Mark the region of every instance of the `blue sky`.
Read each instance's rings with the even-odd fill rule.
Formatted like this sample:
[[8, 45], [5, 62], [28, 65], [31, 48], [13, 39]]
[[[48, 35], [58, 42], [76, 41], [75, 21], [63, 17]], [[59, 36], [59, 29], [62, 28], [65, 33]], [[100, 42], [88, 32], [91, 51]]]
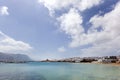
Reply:
[[[43, 0], [0, 0], [0, 48], [1, 52], [20, 53], [24, 54], [28, 54], [30, 56], [35, 59], [43, 59], [50, 58], [54, 59], [57, 58], [74, 57], [79, 56], [94, 56], [115, 55], [119, 55], [120, 44], [117, 44], [117, 48], [115, 47], [114, 46], [119, 39], [119, 31], [117, 32], [118, 31], [120, 27], [118, 21], [119, 21], [118, 16], [120, 19], [120, 14], [119, 16], [120, 11], [117, 11], [120, 6], [120, 1], [118, 0], [88, 0], [89, 3], [86, 3], [87, 0], [69, 0], [71, 1], [65, 0], [54, 0], [53, 1]], [[117, 20], [114, 24], [110, 23], [113, 19]], [[105, 23], [102, 21], [106, 21]], [[107, 47], [102, 47], [105, 46]], [[113, 47], [108, 47], [111, 46]]]

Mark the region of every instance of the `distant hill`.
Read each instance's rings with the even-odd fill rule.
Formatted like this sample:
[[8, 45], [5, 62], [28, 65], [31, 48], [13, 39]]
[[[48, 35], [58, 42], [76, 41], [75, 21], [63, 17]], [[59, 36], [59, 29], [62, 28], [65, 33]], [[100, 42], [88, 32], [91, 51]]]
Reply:
[[17, 63], [22, 62], [20, 63], [25, 62], [32, 61], [32, 59], [30, 59], [27, 55], [21, 54], [14, 54], [4, 53], [0, 52], [0, 62], [13, 63]]

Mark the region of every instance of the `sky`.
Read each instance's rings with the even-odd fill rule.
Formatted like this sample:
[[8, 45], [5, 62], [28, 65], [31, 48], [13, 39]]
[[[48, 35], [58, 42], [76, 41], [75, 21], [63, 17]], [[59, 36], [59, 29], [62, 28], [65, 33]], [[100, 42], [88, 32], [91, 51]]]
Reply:
[[49, 59], [58, 59], [72, 57], [86, 57], [93, 56], [120, 55], [120, 23], [120, 0], [0, 0], [0, 52], [18, 54], [25, 54], [36, 60]]

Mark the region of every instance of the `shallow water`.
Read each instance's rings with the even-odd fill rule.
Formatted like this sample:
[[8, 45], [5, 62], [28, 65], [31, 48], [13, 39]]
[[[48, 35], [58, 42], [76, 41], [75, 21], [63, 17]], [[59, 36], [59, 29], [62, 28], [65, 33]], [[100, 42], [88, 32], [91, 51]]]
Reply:
[[41, 62], [37, 63], [39, 62], [36, 62], [32, 63], [16, 64], [0, 64], [0, 80], [120, 80], [120, 66], [115, 66], [99, 64], [83, 64], [77, 63], [79, 64], [75, 63], [53, 63]]

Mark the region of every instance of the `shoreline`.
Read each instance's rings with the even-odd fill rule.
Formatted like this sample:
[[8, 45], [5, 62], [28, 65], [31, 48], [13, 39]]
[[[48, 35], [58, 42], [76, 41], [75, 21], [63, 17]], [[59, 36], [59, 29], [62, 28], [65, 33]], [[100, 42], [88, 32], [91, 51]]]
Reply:
[[[97, 64], [106, 65], [119, 66], [120, 66], [120, 63], [105, 63], [93, 62], [83, 62], [79, 63], [76, 63], [79, 64]], [[76, 64], [75, 62], [57, 62], [60, 63], [71, 63]], [[49, 61], [52, 63], [55, 63], [53, 62]], [[40, 62], [41, 62], [41, 61], [40, 60]]]
[[120, 63], [100, 63], [98, 62], [94, 63], [94, 62], [90, 64], [100, 64], [107, 65], [116, 66], [120, 66]]
[[[107, 65], [116, 66], [120, 66], [120, 63], [106, 63], [94, 62], [83, 62], [79, 63], [76, 63], [79, 64], [94, 64]], [[19, 64], [24, 63], [22, 62], [15, 62], [9, 63], [11, 62], [7, 63], [9, 62], [1, 62], [0, 64], [5, 64], [3, 63], [8, 64], [6, 63], [11, 64], [15, 63], [13, 64]], [[71, 63], [76, 64], [75, 62], [57, 62], [60, 63]], [[34, 63], [35, 62], [39, 62], [37, 63], [43, 62], [43, 61], [32, 61]], [[45, 62], [46, 63], [50, 61], [44, 61]], [[30, 62], [23, 62], [25, 63], [29, 63]], [[56, 62], [51, 62], [50, 60], [51, 63], [55, 63]]]
[[109, 65], [116, 66], [120, 66], [120, 62], [119, 64], [117, 63], [106, 63], [108, 64], [103, 63], [101, 64]]

